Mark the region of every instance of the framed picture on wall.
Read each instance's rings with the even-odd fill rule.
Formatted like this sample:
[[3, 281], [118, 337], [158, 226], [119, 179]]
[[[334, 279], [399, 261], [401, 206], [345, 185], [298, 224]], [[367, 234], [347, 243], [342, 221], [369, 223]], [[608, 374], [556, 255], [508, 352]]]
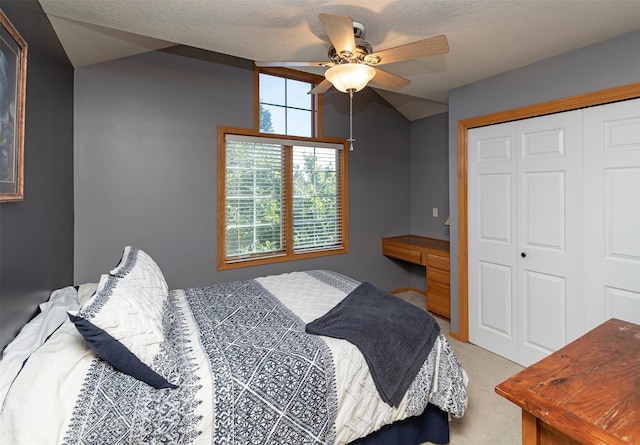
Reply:
[[0, 202], [22, 201], [24, 196], [24, 144], [27, 50], [27, 44], [0, 9]]

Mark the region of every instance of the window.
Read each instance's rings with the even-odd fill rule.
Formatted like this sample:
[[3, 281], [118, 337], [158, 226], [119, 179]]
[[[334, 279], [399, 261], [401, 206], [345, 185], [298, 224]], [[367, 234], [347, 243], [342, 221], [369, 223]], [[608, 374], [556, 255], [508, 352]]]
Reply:
[[309, 91], [324, 78], [319, 76], [280, 68], [263, 68], [254, 72], [258, 92], [255, 96], [255, 130], [218, 127], [218, 269], [227, 269], [348, 252], [347, 225], [347, 156], [344, 139], [321, 137], [322, 103], [321, 95], [308, 95]]
[[319, 118], [321, 106], [321, 96], [307, 94], [323, 78], [316, 75], [280, 68], [263, 68], [256, 72], [258, 76], [258, 110], [259, 120], [257, 127], [261, 133], [278, 134], [311, 138], [319, 136]]
[[218, 132], [220, 147], [218, 161], [219, 180], [218, 217], [218, 269], [224, 269], [347, 252], [346, 158], [343, 140], [288, 138], [281, 136], [256, 135], [252, 132], [221, 127]]

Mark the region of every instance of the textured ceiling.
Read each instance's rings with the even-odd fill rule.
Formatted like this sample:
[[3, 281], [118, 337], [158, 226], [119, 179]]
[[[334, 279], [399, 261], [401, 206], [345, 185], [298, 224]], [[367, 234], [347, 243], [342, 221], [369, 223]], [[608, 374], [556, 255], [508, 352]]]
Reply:
[[[347, 15], [366, 26], [365, 39], [378, 51], [439, 34], [446, 34], [451, 52], [442, 55], [386, 65], [383, 69], [410, 79], [412, 83], [398, 93], [376, 90], [410, 120], [447, 111], [448, 90], [494, 75], [626, 33], [640, 28], [640, 0], [371, 0], [367, 1], [272, 0], [40, 0], [73, 65], [80, 67], [178, 44], [182, 44], [252, 60], [273, 61], [322, 61], [327, 59], [328, 38], [318, 18], [319, 13]], [[629, 57], [640, 57], [640, 52]]]

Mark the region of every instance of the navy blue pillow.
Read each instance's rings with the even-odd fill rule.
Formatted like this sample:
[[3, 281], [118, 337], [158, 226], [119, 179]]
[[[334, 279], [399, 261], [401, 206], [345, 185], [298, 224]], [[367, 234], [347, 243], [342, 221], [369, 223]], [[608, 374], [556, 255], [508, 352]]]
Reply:
[[69, 314], [70, 319], [84, 338], [89, 347], [101, 358], [106, 361], [117, 370], [130, 375], [144, 382], [157, 389], [170, 388], [177, 388], [177, 386], [169, 382], [162, 376], [143, 363], [140, 359], [122, 344], [105, 331], [95, 326], [87, 320], [80, 317]]

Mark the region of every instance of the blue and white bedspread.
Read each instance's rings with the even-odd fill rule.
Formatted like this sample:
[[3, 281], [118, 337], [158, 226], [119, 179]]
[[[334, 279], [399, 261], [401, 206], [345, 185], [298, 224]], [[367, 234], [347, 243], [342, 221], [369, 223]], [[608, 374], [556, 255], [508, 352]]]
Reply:
[[364, 359], [356, 347], [343, 340], [305, 334], [305, 324], [323, 315], [360, 283], [341, 275], [325, 271], [308, 271], [260, 278], [205, 287], [171, 291], [165, 307], [164, 332], [169, 348], [154, 359], [161, 369], [164, 364], [177, 388], [156, 389], [111, 367], [89, 349], [73, 324], [67, 320], [29, 359], [10, 389], [0, 417], [0, 443], [12, 444], [183, 444], [345, 444], [402, 418], [420, 414], [429, 402], [457, 417], [462, 416], [466, 406], [466, 375], [443, 335], [439, 335], [431, 353], [398, 407], [387, 405], [379, 396]]

